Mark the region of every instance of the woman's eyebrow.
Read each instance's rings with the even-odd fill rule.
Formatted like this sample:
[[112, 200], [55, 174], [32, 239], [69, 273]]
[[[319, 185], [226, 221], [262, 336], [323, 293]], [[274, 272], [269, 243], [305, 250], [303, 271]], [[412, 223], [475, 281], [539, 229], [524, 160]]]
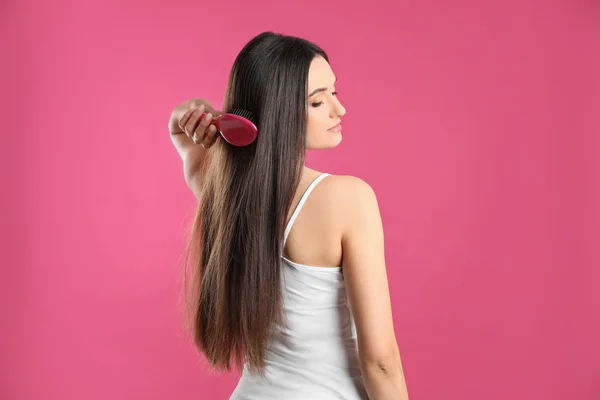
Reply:
[[[316, 94], [324, 91], [328, 89], [326, 88], [317, 88], [319, 89], [315, 89], [309, 96], [310, 97], [314, 96]], [[337, 77], [334, 82], [334, 86], [337, 81]]]

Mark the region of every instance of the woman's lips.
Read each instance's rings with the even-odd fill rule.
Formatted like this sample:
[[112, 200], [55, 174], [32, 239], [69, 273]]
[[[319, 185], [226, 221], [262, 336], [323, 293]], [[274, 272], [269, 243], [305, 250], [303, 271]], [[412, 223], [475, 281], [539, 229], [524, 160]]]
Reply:
[[328, 130], [328, 131], [333, 133], [337, 133], [341, 132], [342, 128], [342, 127], [341, 123], [340, 123], [329, 129]]

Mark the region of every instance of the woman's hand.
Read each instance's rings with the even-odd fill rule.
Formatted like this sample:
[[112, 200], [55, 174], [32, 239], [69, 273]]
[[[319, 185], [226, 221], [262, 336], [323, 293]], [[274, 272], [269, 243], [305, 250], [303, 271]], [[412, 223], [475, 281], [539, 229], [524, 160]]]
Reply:
[[[188, 100], [178, 105], [172, 112], [169, 123], [169, 129], [172, 135], [180, 134], [184, 133], [197, 144], [201, 144], [205, 148], [210, 148], [216, 141], [218, 137], [218, 133], [216, 127], [210, 123], [214, 117], [222, 113], [214, 109], [209, 102], [203, 99], [198, 98]], [[203, 113], [207, 113], [203, 119], [201, 117]]]

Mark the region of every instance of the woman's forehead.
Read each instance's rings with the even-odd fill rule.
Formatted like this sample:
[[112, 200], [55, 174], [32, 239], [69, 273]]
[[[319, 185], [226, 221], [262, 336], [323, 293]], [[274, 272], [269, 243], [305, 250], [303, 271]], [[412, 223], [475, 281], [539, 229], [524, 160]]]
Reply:
[[318, 56], [313, 59], [310, 66], [308, 80], [308, 87], [309, 93], [318, 88], [325, 87], [330, 87], [334, 84], [335, 80], [335, 76], [328, 62], [322, 57]]

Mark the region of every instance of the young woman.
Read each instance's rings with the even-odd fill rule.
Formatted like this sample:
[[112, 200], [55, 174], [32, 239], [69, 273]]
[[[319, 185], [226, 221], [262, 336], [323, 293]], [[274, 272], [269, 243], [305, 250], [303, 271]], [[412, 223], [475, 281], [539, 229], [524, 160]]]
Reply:
[[300, 38], [265, 32], [252, 39], [240, 52], [231, 70], [223, 110], [242, 109], [250, 111], [255, 117], [259, 133], [256, 141], [247, 147], [235, 147], [222, 140], [210, 120], [219, 113], [204, 99], [187, 100], [173, 110], [169, 125], [172, 140], [183, 160], [186, 183], [200, 201], [185, 262], [192, 266], [190, 288], [184, 283], [190, 327], [196, 345], [214, 368], [230, 370], [232, 357], [243, 374], [231, 398], [238, 400], [287, 399], [351, 399], [392, 400], [409, 399], [394, 330], [384, 255], [383, 228], [375, 194], [369, 185], [356, 177], [331, 175], [308, 168], [305, 164], [305, 150], [334, 148], [342, 141], [341, 120], [346, 112], [335, 91], [336, 79], [325, 52], [314, 44]]

